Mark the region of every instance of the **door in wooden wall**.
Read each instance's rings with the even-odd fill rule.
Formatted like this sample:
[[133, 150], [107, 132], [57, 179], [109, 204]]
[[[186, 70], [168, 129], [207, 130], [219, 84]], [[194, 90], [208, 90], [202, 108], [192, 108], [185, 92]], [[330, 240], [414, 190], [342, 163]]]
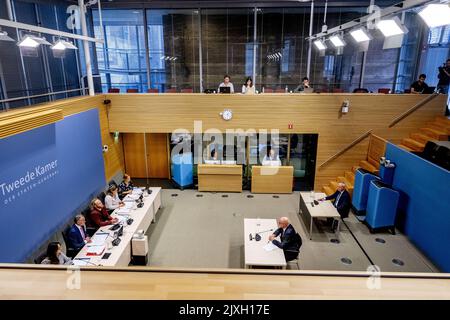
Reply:
[[148, 176], [150, 178], [169, 178], [168, 157], [167, 134], [163, 133], [152, 133], [150, 134], [146, 134], [147, 153], [148, 169], [149, 169]]
[[145, 145], [144, 134], [140, 133], [127, 133], [123, 135], [123, 146], [125, 163], [125, 167], [126, 173], [135, 178], [146, 178], [147, 176], [145, 160]]

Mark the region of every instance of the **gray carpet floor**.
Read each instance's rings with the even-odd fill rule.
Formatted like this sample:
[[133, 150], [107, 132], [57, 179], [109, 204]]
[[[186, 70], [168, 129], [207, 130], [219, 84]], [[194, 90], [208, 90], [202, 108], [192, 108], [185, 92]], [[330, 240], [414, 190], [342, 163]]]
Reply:
[[[206, 268], [244, 268], [244, 245], [243, 218], [275, 218], [286, 215], [304, 241], [300, 252], [299, 267], [303, 270], [323, 270], [366, 271], [372, 261], [384, 271], [425, 272], [434, 272], [438, 271], [408, 240], [404, 235], [398, 234], [394, 236], [386, 233], [372, 235], [352, 214], [342, 226], [338, 237], [326, 226], [322, 226], [320, 222], [316, 222], [313, 229], [313, 240], [309, 240], [308, 229], [299, 214], [299, 192], [288, 195], [279, 195], [277, 199], [270, 195], [260, 195], [247, 192], [239, 193], [202, 193], [195, 190], [179, 190], [163, 189], [162, 194], [163, 207], [157, 213], [157, 221], [151, 225], [147, 232], [149, 239], [149, 265], [161, 267]], [[402, 267], [393, 263], [391, 259], [400, 259], [403, 263]], [[376, 242], [376, 238], [385, 239], [384, 243]], [[350, 260], [350, 264], [341, 262], [343, 258]], [[337, 238], [340, 243], [334, 243], [330, 241]], [[287, 268], [297, 269], [295, 265]]]

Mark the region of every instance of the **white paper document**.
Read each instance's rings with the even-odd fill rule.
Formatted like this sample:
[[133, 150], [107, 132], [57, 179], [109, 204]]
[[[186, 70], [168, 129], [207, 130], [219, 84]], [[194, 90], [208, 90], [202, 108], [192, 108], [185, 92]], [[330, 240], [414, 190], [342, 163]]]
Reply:
[[277, 248], [272, 242], [269, 242], [268, 244], [263, 247], [265, 251], [269, 252], [272, 251]]
[[107, 237], [108, 239], [109, 233], [97, 233], [91, 238], [91, 243], [90, 241], [89, 245], [93, 245], [96, 246], [96, 245], [100, 246], [105, 244]]
[[90, 259], [74, 259], [73, 262], [74, 265], [79, 266], [85, 266], [90, 264], [88, 263]]
[[87, 254], [90, 255], [99, 255], [104, 252], [105, 248], [106, 249], [105, 245], [90, 245], [89, 247], [88, 245]]
[[122, 214], [121, 215], [125, 214], [129, 214], [130, 213], [130, 209], [125, 207], [122, 207], [116, 210], [117, 215], [118, 214]]

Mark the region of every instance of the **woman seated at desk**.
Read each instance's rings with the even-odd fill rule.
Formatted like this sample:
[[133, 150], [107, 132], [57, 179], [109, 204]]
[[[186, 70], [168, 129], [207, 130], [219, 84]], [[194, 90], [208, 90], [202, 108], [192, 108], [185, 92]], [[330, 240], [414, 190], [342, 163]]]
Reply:
[[253, 84], [252, 78], [250, 77], [248, 77], [245, 82], [243, 86], [242, 87], [242, 94], [256, 94], [255, 88]]
[[281, 166], [281, 162], [279, 156], [275, 154], [275, 150], [271, 148], [267, 155], [265, 155], [263, 160], [262, 163], [263, 166]]
[[52, 242], [48, 245], [46, 258], [41, 262], [41, 264], [45, 264], [66, 265], [71, 265], [73, 264], [72, 260], [65, 255], [62, 251], [61, 244], [58, 242]]

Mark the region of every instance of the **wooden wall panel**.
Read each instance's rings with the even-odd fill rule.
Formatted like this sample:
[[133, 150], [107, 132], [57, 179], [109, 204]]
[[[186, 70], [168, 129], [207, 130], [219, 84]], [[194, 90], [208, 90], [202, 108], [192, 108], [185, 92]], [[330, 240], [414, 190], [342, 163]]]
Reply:
[[145, 143], [144, 134], [140, 133], [128, 133], [123, 135], [124, 160], [126, 173], [135, 178], [146, 178], [147, 174], [145, 154]]
[[[230, 95], [180, 94], [161, 94], [157, 95], [139, 94], [128, 95], [124, 94], [108, 94], [107, 98], [111, 100], [111, 108], [109, 116], [110, 131], [131, 132], [168, 133], [179, 128], [184, 128], [193, 132], [194, 120], [202, 120], [202, 131], [213, 128], [221, 130], [230, 129], [278, 129], [282, 133], [319, 133], [317, 163], [319, 165], [370, 129], [373, 133], [395, 143], [418, 129], [437, 115], [443, 114], [447, 95], [441, 95], [429, 102], [393, 127], [388, 129], [388, 124], [395, 118], [423, 99], [425, 95], [344, 94], [265, 94], [249, 96], [240, 94]], [[366, 157], [369, 139], [367, 138], [316, 172], [315, 189], [319, 191], [324, 184], [340, 175]], [[227, 108], [233, 110], [233, 118], [230, 122], [222, 120], [219, 113]], [[340, 108], [344, 100], [350, 100], [349, 114], [340, 115]], [[288, 124], [292, 124], [294, 129], [288, 129]]]
[[147, 155], [149, 171], [149, 178], [169, 178], [168, 158], [169, 156], [168, 151], [167, 138], [167, 134], [163, 133], [154, 133], [152, 134], [146, 134], [147, 150]]
[[99, 112], [99, 118], [101, 133], [102, 145], [109, 145], [109, 152], [103, 153], [105, 168], [105, 181], [109, 180], [120, 171], [124, 172], [123, 158], [123, 154], [121, 138], [115, 140], [109, 127], [108, 116], [108, 107], [103, 104], [105, 97], [104, 95], [98, 95], [93, 97], [87, 96], [72, 98], [41, 104], [31, 107], [15, 109], [7, 112], [1, 113], [1, 119], [13, 118], [20, 114], [31, 114], [38, 111], [42, 111], [54, 109], [58, 109], [62, 110], [63, 116], [68, 116], [94, 108], [97, 108]]

